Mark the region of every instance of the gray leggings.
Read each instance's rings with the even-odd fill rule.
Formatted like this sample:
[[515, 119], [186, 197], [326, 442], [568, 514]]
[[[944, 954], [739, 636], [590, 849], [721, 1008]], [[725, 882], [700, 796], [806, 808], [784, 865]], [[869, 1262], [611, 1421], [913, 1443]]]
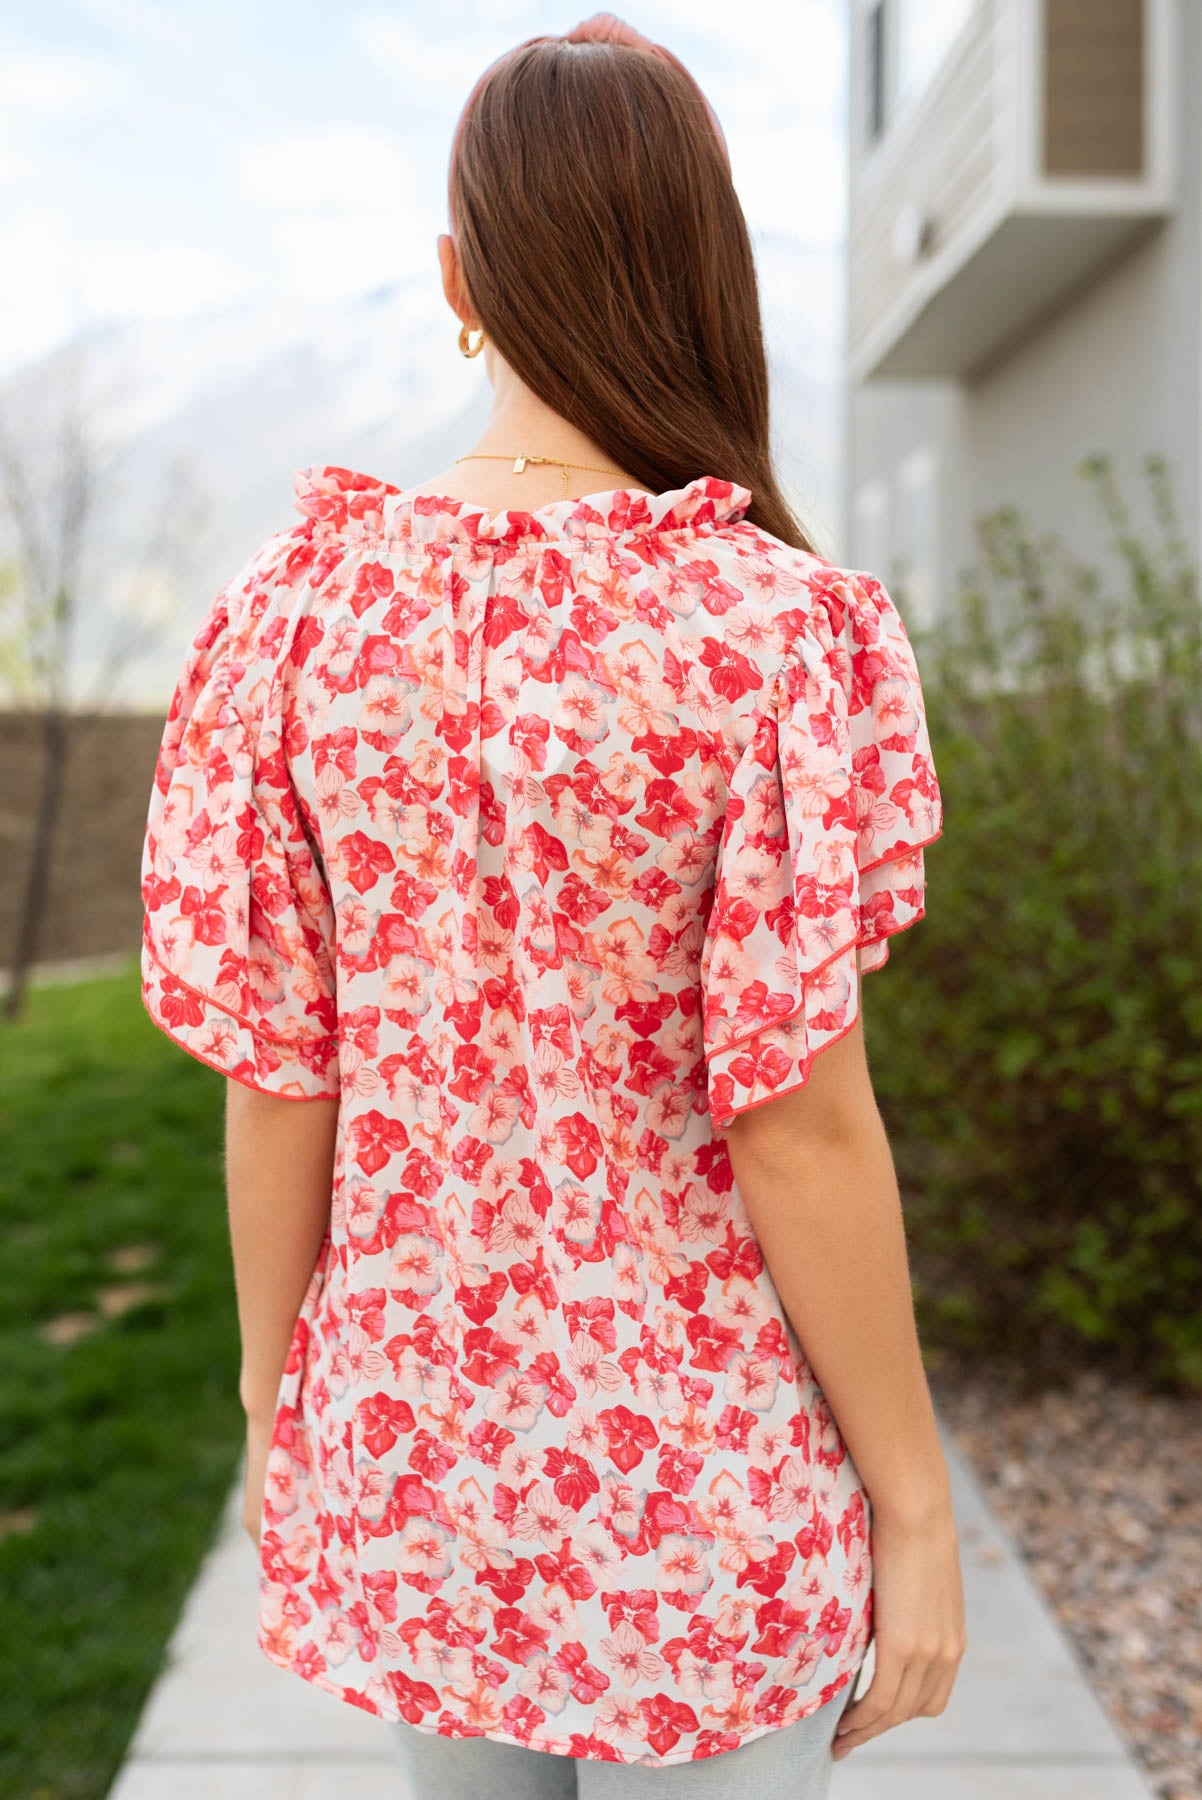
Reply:
[[833, 1766], [829, 1744], [851, 1692], [845, 1691], [810, 1716], [790, 1726], [775, 1729], [732, 1751], [663, 1767], [632, 1766], [536, 1751], [479, 1737], [451, 1739], [396, 1721], [389, 1726], [405, 1776], [404, 1800], [826, 1800]]

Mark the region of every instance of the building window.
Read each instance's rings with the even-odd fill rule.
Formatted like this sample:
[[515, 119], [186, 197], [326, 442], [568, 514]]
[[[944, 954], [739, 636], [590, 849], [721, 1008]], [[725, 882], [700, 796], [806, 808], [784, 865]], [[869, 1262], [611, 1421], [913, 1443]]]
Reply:
[[868, 91], [867, 126], [869, 142], [875, 143], [883, 134], [887, 118], [886, 91], [887, 76], [886, 39], [886, 0], [875, 0], [868, 10], [866, 24]]
[[896, 33], [897, 91], [899, 104], [921, 92], [934, 76], [947, 53], [974, 10], [978, 0], [896, 0]]
[[939, 462], [935, 450], [925, 446], [909, 452], [898, 466], [895, 479], [895, 542], [897, 601], [909, 625], [923, 630], [935, 624], [939, 614], [940, 543], [939, 538]]
[[885, 481], [871, 480], [860, 485], [854, 496], [852, 523], [853, 540], [851, 553], [853, 566], [875, 576], [887, 585], [891, 577], [890, 562], [890, 493]]

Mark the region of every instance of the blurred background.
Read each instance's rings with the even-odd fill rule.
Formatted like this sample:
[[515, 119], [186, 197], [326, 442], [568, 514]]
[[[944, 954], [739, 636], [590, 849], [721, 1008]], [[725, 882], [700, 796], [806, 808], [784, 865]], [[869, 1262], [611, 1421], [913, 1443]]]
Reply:
[[[928, 855], [928, 917], [865, 1003], [875, 1079], [905, 1191], [923, 1336], [949, 1440], [1074, 1656], [1116, 1747], [995, 1744], [986, 1715], [958, 1727], [959, 1786], [925, 1774], [913, 1792], [1198, 1800], [1202, 1781], [1202, 617], [1197, 584], [1202, 480], [1202, 8], [1196, 0], [649, 0], [622, 16], [685, 60], [721, 117], [759, 265], [780, 476], [824, 555], [887, 580], [919, 650], [947, 825]], [[138, 868], [155, 754], [180, 661], [215, 591], [291, 513], [294, 469], [339, 462], [405, 486], [444, 466], [482, 429], [490, 400], [481, 364], [461, 358], [436, 272], [450, 132], [475, 75], [511, 43], [578, 19], [544, 0], [446, 0], [441, 7], [109, 0], [7, 0], [0, 16], [0, 889], [3, 1304], [0, 1371], [0, 1794], [28, 1800], [180, 1793], [168, 1766], [117, 1776], [228, 1494], [240, 1446], [236, 1327], [222, 1197], [219, 1082], [162, 1041], [140, 1009]]]

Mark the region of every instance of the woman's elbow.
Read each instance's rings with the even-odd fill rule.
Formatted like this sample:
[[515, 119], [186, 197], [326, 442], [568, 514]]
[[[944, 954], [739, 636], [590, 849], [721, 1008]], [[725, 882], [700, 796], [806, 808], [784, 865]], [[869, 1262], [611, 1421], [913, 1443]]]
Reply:
[[827, 1156], [858, 1150], [877, 1139], [884, 1129], [867, 1066], [861, 1024], [859, 1019], [842, 1038], [813, 1055], [803, 1084], [752, 1107], [732, 1120], [726, 1131], [731, 1155], [741, 1161], [751, 1159], [784, 1173], [795, 1172], [811, 1151]]

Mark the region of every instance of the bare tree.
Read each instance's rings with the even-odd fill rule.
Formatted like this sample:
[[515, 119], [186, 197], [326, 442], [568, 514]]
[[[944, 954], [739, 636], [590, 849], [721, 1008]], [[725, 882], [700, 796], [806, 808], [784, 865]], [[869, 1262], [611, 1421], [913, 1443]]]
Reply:
[[[31, 844], [22, 886], [3, 1015], [11, 1020], [20, 1015], [50, 897], [50, 883], [74, 718], [79, 709], [72, 696], [72, 655], [83, 590], [90, 582], [97, 495], [109, 485], [120, 458], [98, 428], [96, 398], [87, 391], [85, 357], [61, 358], [52, 378], [38, 384], [36, 409], [16, 405], [0, 422], [0, 510], [7, 521], [12, 559], [0, 564], [0, 608], [7, 627], [0, 639], [0, 672], [16, 703], [40, 715], [42, 755], [35, 796]], [[185, 469], [178, 465], [167, 471], [166, 487], [176, 489], [179, 502], [155, 509], [159, 524], [139, 563], [182, 576], [192, 529], [202, 513], [198, 502], [190, 507], [191, 481]], [[160, 621], [119, 613], [84, 705], [102, 709], [123, 667], [155, 641]]]

